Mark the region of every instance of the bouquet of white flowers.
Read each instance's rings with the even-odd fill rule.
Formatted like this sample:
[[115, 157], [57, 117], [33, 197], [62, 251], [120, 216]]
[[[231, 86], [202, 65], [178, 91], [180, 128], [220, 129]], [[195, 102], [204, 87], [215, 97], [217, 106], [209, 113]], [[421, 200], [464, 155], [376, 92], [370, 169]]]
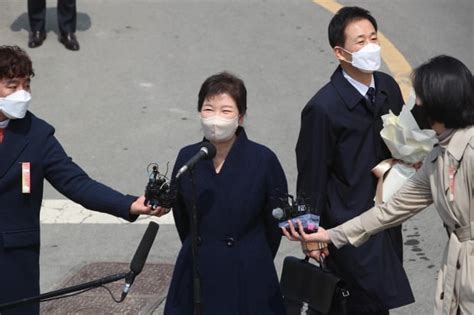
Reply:
[[[411, 105], [404, 105], [398, 117], [390, 111], [388, 114], [382, 116], [383, 124], [383, 128], [380, 134], [395, 160], [388, 161], [384, 161], [375, 167], [373, 171], [379, 178], [379, 182], [376, 199], [378, 203], [387, 201], [403, 184], [406, 180], [416, 173], [416, 169], [412, 165], [424, 160], [427, 154], [432, 150], [433, 146], [437, 141], [434, 130], [421, 130], [418, 125], [411, 112], [414, 105], [415, 99], [413, 92], [408, 103]], [[384, 163], [387, 167], [382, 172], [377, 174], [377, 168], [383, 168]], [[388, 169], [389, 172], [385, 179], [383, 175]]]

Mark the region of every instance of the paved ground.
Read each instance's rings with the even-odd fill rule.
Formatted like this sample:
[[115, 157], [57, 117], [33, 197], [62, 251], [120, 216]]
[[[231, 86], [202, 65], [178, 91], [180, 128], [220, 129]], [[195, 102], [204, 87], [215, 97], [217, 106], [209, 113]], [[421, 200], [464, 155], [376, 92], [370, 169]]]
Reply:
[[[317, 89], [326, 82], [336, 65], [327, 42], [326, 28], [332, 14], [317, 3], [323, 1], [289, 0], [194, 1], [122, 0], [78, 0], [78, 35], [81, 45], [80, 52], [68, 52], [57, 40], [55, 1], [49, 1], [48, 18], [48, 38], [41, 48], [27, 50], [32, 57], [37, 75], [34, 79], [32, 111], [55, 126], [56, 134], [70, 155], [93, 177], [125, 192], [136, 194], [142, 193], [147, 180], [146, 169], [148, 162], [173, 163], [180, 147], [200, 139], [196, 108], [197, 93], [202, 82], [207, 76], [222, 70], [232, 71], [243, 78], [248, 88], [248, 112], [246, 127], [251, 138], [272, 148], [278, 155], [287, 174], [290, 190], [294, 190], [296, 176], [294, 150], [298, 131], [300, 110]], [[359, 5], [370, 9], [379, 22], [379, 29], [394, 45], [411, 66], [416, 66], [434, 55], [447, 54], [457, 57], [474, 70], [474, 5], [472, 0], [426, 0], [414, 1], [367, 0], [363, 1], [338, 1], [343, 5]], [[142, 224], [84, 223], [76, 224], [45, 223], [42, 227], [42, 292], [53, 289], [81, 267], [90, 262], [129, 262], [146, 227]], [[430, 209], [405, 224], [405, 264], [417, 301], [414, 305], [395, 310], [393, 314], [426, 314], [430, 312], [437, 269], [446, 237], [434, 209]], [[0, 43], [26, 46], [28, 25], [25, 0], [0, 0]], [[149, 258], [149, 263], [173, 263], [180, 246], [173, 225], [163, 224]], [[283, 241], [276, 263], [279, 271], [285, 255], [300, 253], [295, 244]], [[48, 185], [45, 190], [46, 199], [65, 199]], [[398, 65], [383, 64], [383, 70], [387, 72]]]

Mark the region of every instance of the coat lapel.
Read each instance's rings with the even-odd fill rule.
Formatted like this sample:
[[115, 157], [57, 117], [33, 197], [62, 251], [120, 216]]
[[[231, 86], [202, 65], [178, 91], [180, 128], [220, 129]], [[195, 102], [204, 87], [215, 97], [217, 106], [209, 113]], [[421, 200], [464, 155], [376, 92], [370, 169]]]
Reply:
[[228, 154], [226, 159], [222, 167], [220, 174], [222, 176], [227, 176], [231, 174], [240, 168], [236, 166], [241, 163], [240, 158], [242, 157], [242, 153], [245, 148], [245, 144], [248, 140], [247, 136], [243, 127], [238, 127], [237, 132], [236, 130], [237, 137], [231, 149]]
[[359, 104], [364, 98], [356, 89], [356, 88], [351, 85], [344, 77], [342, 73], [342, 69], [340, 65], [335, 71], [331, 77], [331, 82], [334, 87], [340, 96], [343, 100], [348, 109], [351, 110]]
[[468, 127], [466, 128], [457, 130], [450, 141], [447, 148], [448, 152], [459, 162], [461, 160], [466, 148], [469, 143], [474, 137], [474, 127]]
[[5, 131], [3, 143], [0, 146], [0, 178], [2, 178], [10, 168], [17, 159], [17, 158], [25, 148], [29, 141], [26, 136], [31, 123], [31, 118], [28, 114], [25, 118], [17, 120], [12, 120], [9, 124]]
[[353, 110], [358, 104], [364, 104], [368, 111], [372, 113], [374, 117], [378, 117], [384, 112], [385, 108], [385, 104], [387, 97], [387, 88], [383, 80], [380, 80], [377, 72], [374, 72], [374, 77], [376, 93], [375, 102], [375, 109], [371, 108], [367, 103], [367, 101], [364, 96], [360, 94], [358, 90], [349, 83], [344, 77], [342, 73], [342, 68], [339, 66], [336, 70], [331, 77], [331, 82], [338, 93], [343, 100], [349, 110]]
[[[375, 114], [377, 118], [383, 114], [387, 113], [390, 108], [390, 106], [386, 101], [388, 93], [388, 88], [385, 83], [385, 81], [380, 79], [379, 74], [378, 72], [374, 72], [374, 79], [376, 90], [375, 104], [376, 110]], [[397, 115], [400, 113], [393, 113]]]

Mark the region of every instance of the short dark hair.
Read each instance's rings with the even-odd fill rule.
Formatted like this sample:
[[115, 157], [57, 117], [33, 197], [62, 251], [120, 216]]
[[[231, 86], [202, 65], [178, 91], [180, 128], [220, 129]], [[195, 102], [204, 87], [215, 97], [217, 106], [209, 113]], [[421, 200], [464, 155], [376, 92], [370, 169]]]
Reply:
[[329, 42], [331, 47], [339, 46], [343, 47], [345, 42], [345, 30], [348, 24], [354, 21], [365, 19], [369, 20], [374, 27], [377, 32], [377, 23], [375, 19], [368, 10], [359, 7], [353, 6], [351, 7], [344, 7], [339, 10], [334, 16], [331, 20], [328, 27], [328, 34]]
[[34, 72], [32, 67], [32, 63], [30, 58], [24, 50], [17, 46], [5, 46], [0, 46], [0, 79], [8, 78], [8, 79], [24, 77], [30, 77], [34, 76]]
[[206, 79], [202, 85], [198, 97], [198, 111], [201, 111], [204, 101], [209, 98], [217, 95], [225, 93], [232, 97], [236, 103], [238, 110], [240, 115], [245, 115], [247, 108], [247, 92], [244, 83], [241, 79], [234, 75], [226, 71], [213, 75]]
[[414, 70], [412, 74], [412, 81], [415, 92], [431, 121], [444, 123], [446, 128], [463, 128], [474, 125], [474, 80], [471, 72], [462, 62], [455, 58], [444, 55], [440, 55], [431, 59]]

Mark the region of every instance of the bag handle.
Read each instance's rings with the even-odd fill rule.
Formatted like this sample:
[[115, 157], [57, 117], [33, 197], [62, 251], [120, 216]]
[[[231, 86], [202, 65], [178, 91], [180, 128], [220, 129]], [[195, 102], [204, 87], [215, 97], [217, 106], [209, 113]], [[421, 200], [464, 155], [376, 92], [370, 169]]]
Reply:
[[[327, 266], [325, 261], [325, 257], [326, 256], [322, 255], [320, 257], [319, 265], [314, 264], [316, 266], [320, 268], [324, 271], [328, 272], [330, 271]], [[310, 264], [312, 264], [309, 260], [310, 258], [310, 257], [305, 255], [304, 259], [301, 260], [304, 261]]]

